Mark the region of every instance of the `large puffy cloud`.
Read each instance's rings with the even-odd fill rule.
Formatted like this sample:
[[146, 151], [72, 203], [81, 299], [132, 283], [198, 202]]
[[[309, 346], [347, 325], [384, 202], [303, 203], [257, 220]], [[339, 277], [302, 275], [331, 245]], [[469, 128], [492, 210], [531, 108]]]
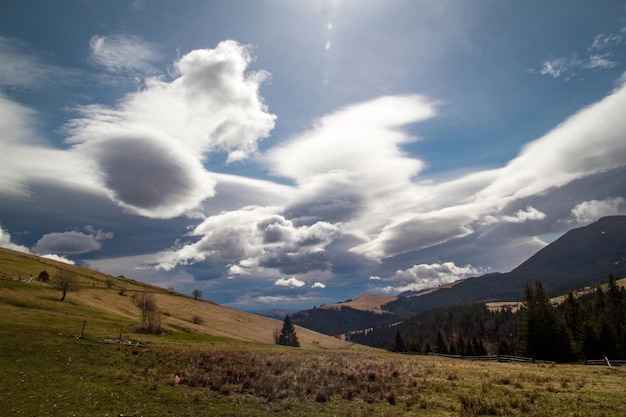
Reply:
[[50, 233], [43, 236], [39, 239], [33, 248], [33, 251], [40, 254], [58, 253], [69, 254], [79, 254], [93, 251], [97, 251], [102, 248], [102, 244], [97, 240], [95, 236], [73, 231], [59, 233]]
[[157, 132], [148, 132], [141, 134], [138, 129], [131, 133], [122, 132], [97, 140], [93, 140], [81, 146], [79, 151], [95, 161], [103, 185], [112, 198], [125, 208], [148, 217], [174, 217], [198, 206], [204, 199], [214, 195], [213, 187], [215, 183], [204, 170], [198, 158], [191, 153], [178, 146], [175, 141], [163, 137]]
[[[352, 249], [369, 256], [381, 258], [424, 248], [470, 234], [472, 230], [472, 224], [484, 216], [487, 220], [496, 218], [501, 221], [514, 222], [543, 219], [543, 214], [531, 208], [508, 217], [496, 214], [513, 203], [530, 197], [537, 196], [585, 177], [623, 166], [626, 159], [626, 119], [621, 115], [626, 105], [626, 86], [622, 85], [611, 94], [602, 100], [582, 110], [545, 135], [526, 146], [521, 153], [503, 168], [476, 173], [446, 183], [418, 185], [418, 192], [404, 193], [405, 201], [413, 205], [412, 211], [406, 209], [403, 216], [390, 216], [388, 223], [366, 242]], [[469, 183], [470, 187], [462, 191], [457, 185]], [[414, 198], [419, 195], [428, 196], [419, 201]]]
[[[184, 55], [174, 63], [174, 70], [169, 76], [146, 78], [141, 90], [126, 95], [113, 106], [91, 105], [76, 107], [78, 116], [65, 125], [69, 150], [53, 149], [34, 139], [38, 137], [33, 121], [37, 115], [34, 111], [0, 95], [0, 138], [6, 150], [0, 156], [3, 167], [0, 179], [0, 191], [28, 196], [30, 184], [36, 181], [53, 182], [72, 188], [79, 187], [92, 192], [103, 193], [130, 212], [153, 218], [172, 218], [183, 214], [192, 215], [202, 201], [214, 195], [216, 182], [203, 166], [208, 153], [225, 151], [230, 162], [240, 160], [257, 151], [257, 142], [267, 136], [274, 125], [275, 116], [269, 113], [259, 94], [260, 84], [268, 77], [266, 72], [246, 72], [248, 65], [253, 58], [248, 48], [233, 41], [225, 41], [213, 49], [196, 50]], [[144, 63], [158, 58], [146, 43], [135, 37], [116, 35], [108, 38], [94, 37], [91, 42], [95, 60], [110, 70], [124, 70], [128, 55], [143, 51], [140, 55]], [[0, 57], [15, 57], [21, 63], [33, 62], [26, 53], [9, 54], [3, 39], [0, 43]], [[17, 70], [9, 72], [7, 83], [15, 85], [37, 85], [37, 79], [20, 80]], [[139, 75], [145, 75], [144, 65], [129, 68]]]
[[[201, 201], [214, 195], [215, 183], [204, 170], [202, 163], [207, 152], [228, 151], [230, 161], [241, 160], [257, 150], [257, 141], [267, 136], [274, 125], [275, 116], [268, 113], [258, 93], [260, 84], [267, 76], [263, 72], [246, 74], [246, 69], [252, 58], [247, 48], [233, 41], [224, 41], [214, 49], [196, 50], [185, 55], [174, 64], [175, 73], [170, 81], [155, 77], [147, 79], [143, 90], [128, 95], [113, 108], [97, 105], [77, 108], [81, 116], [68, 123], [69, 142], [75, 144], [75, 151], [89, 158], [97, 169], [96, 176], [109, 195], [122, 206], [129, 210], [148, 217], [165, 218], [177, 216], [198, 207]], [[106, 43], [99, 38], [92, 42], [97, 50], [105, 47]], [[129, 42], [120, 42], [118, 46], [127, 51]], [[116, 54], [106, 59], [115, 61]]]
[[307, 284], [303, 281], [293, 277], [292, 277], [288, 279], [286, 278], [281, 278], [276, 281], [275, 281], [274, 285], [278, 286], [293, 287], [297, 288], [302, 287], [306, 285]]
[[[16, 244], [11, 241], [11, 237], [9, 233], [3, 229], [0, 224], [0, 247], [26, 253], [32, 253], [28, 247], [21, 245]], [[75, 264], [74, 261], [58, 254], [45, 252], [41, 257], [69, 264]]]
[[203, 261], [208, 258], [228, 265], [229, 275], [246, 275], [264, 268], [274, 268], [283, 273], [304, 273], [314, 270], [329, 270], [330, 260], [324, 248], [341, 235], [340, 229], [336, 226], [323, 222], [318, 222], [310, 226], [295, 226], [292, 222], [281, 215], [282, 207], [247, 207], [239, 210], [227, 212], [208, 217], [189, 234], [202, 237], [196, 242], [184, 245], [172, 251], [161, 254], [161, 261], [159, 267], [168, 270], [178, 265]]
[[418, 204], [426, 205], [430, 198], [414, 186], [412, 180], [424, 166], [421, 160], [411, 157], [402, 149], [402, 145], [416, 141], [415, 137], [401, 128], [406, 125], [434, 117], [436, 104], [420, 95], [407, 96], [389, 96], [350, 106], [319, 120], [311, 130], [269, 151], [263, 159], [274, 173], [294, 180], [297, 186], [286, 212], [299, 222], [309, 223], [321, 220], [341, 223], [344, 230], [363, 238], [378, 234], [392, 222], [397, 222], [401, 216]]
[[625, 199], [621, 197], [611, 197], [604, 200], [595, 200], [585, 201], [578, 204], [571, 210], [572, 215], [575, 221], [580, 224], [588, 224], [595, 221], [604, 216], [615, 215], [620, 213], [620, 207], [625, 206]]
[[375, 259], [382, 259], [439, 245], [448, 241], [469, 236], [488, 224], [501, 223], [517, 224], [544, 221], [548, 215], [532, 206], [507, 214], [507, 208], [527, 199], [541, 195], [586, 177], [623, 166], [626, 159], [626, 119], [620, 116], [626, 106], [626, 87], [622, 84], [604, 99], [578, 112], [542, 137], [526, 145], [519, 155], [502, 168], [480, 171], [446, 181], [418, 182], [414, 180], [424, 163], [404, 153], [400, 146], [416, 139], [400, 129], [404, 124], [418, 122], [434, 115], [436, 105], [421, 96], [386, 97], [348, 107], [318, 121], [312, 129], [269, 151], [264, 158], [274, 173], [294, 180], [296, 188], [285, 212], [297, 222], [304, 224], [321, 221], [339, 224], [344, 232], [360, 239], [361, 243], [351, 247], [352, 252]]
[[[442, 263], [424, 264], [415, 265], [408, 269], [396, 271], [394, 275], [381, 281], [391, 283], [386, 286], [374, 289], [383, 293], [395, 294], [406, 291], [417, 291], [433, 287], [450, 283], [471, 276], [480, 274], [484, 272], [481, 268], [477, 268], [470, 265], [462, 266], [458, 266], [453, 262], [446, 262]], [[371, 279], [381, 279], [378, 277], [372, 277]]]
[[311, 131], [307, 132], [292, 140], [269, 151], [265, 158], [270, 168], [275, 174], [293, 179], [299, 184], [315, 183], [318, 177], [333, 174], [329, 179], [344, 178], [346, 181], [375, 189], [379, 186], [385, 187], [392, 181], [398, 181], [402, 185], [421, 170], [423, 163], [417, 159], [408, 157], [401, 149], [401, 145], [414, 141], [416, 139], [400, 130], [402, 126], [432, 117], [435, 113], [435, 105], [422, 96], [387, 96], [365, 103], [348, 107], [321, 119]]

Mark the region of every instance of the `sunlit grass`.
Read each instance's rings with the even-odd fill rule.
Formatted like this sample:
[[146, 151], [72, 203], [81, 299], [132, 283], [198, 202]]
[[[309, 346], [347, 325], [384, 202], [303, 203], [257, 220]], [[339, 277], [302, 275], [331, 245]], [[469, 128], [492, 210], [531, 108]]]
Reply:
[[[444, 358], [330, 350], [318, 351], [235, 342], [203, 336], [190, 337], [180, 334], [164, 336], [134, 335], [152, 347], [122, 346], [96, 343], [70, 336], [80, 331], [81, 321], [49, 319], [38, 325], [29, 320], [24, 323], [8, 323], [2, 318], [0, 329], [2, 344], [1, 366], [5, 375], [0, 384], [0, 408], [21, 415], [120, 415], [247, 416], [264, 415], [268, 412], [293, 415], [350, 416], [384, 415], [389, 416], [422, 415], [458, 416], [463, 415], [536, 415], [594, 415], [619, 416], [626, 405], [623, 390], [626, 374], [622, 369], [566, 365], [547, 365], [468, 362]], [[102, 324], [98, 331], [115, 337], [116, 327]], [[174, 383], [175, 374], [181, 376], [180, 384]]]
[[[626, 398], [623, 393], [626, 382], [626, 371], [619, 368], [471, 362], [445, 358], [393, 354], [365, 348], [347, 350], [314, 345], [297, 349], [207, 334], [193, 320], [195, 315], [203, 314], [204, 325], [217, 323], [218, 308], [211, 304], [199, 304], [178, 296], [165, 294], [158, 300], [171, 314], [167, 331], [160, 335], [136, 334], [138, 311], [132, 300], [133, 283], [127, 284], [129, 291], [124, 294], [85, 278], [82, 289], [61, 302], [60, 293], [47, 284], [0, 279], [0, 368], [4, 374], [0, 381], [0, 411], [7, 415], [50, 416], [264, 416], [269, 414], [303, 416], [468, 416], [489, 415], [512, 416], [621, 416], [626, 408]], [[141, 345], [104, 344], [90, 340], [115, 339], [121, 335]], [[211, 309], [211, 314], [185, 309], [199, 306]], [[18, 268], [19, 261], [1, 269]], [[84, 329], [84, 338], [76, 338]]]

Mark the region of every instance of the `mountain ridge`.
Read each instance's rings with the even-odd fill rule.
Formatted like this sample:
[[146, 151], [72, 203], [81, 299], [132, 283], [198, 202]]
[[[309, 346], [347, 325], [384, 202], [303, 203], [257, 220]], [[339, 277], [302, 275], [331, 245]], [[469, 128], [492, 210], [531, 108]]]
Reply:
[[[569, 230], [558, 239], [543, 248], [508, 273], [492, 273], [459, 281], [452, 285], [421, 292], [415, 295], [403, 296], [380, 307], [390, 313], [388, 322], [400, 321], [418, 313], [441, 307], [478, 302], [512, 301], [521, 299], [526, 284], [541, 281], [548, 294], [554, 296], [603, 282], [610, 271], [617, 277], [626, 276], [626, 216], [606, 216], [589, 225]], [[345, 305], [342, 310], [327, 318], [336, 321], [335, 327], [341, 327], [341, 334], [360, 329], [347, 327], [348, 322], [343, 316], [350, 315], [350, 322], [364, 324], [365, 317], [361, 318]], [[306, 314], [295, 314], [294, 323], [307, 327], [320, 331], [314, 312], [308, 310]], [[365, 323], [364, 328], [375, 327]], [[326, 322], [324, 329], [331, 327]]]

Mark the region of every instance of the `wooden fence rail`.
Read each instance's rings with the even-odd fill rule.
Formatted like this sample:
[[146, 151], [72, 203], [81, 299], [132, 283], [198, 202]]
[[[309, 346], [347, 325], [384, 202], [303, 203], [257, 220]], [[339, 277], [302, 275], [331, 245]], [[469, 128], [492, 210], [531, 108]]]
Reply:
[[[512, 363], [516, 362], [523, 363], [548, 364], [554, 364], [557, 362], [540, 360], [525, 357], [506, 355], [495, 355], [473, 356], [450, 355], [434, 353], [431, 352], [427, 355], [474, 361], [484, 361], [501, 362]], [[602, 359], [582, 361], [573, 364], [579, 364], [597, 366], [626, 366], [626, 360], [610, 360], [607, 358]]]

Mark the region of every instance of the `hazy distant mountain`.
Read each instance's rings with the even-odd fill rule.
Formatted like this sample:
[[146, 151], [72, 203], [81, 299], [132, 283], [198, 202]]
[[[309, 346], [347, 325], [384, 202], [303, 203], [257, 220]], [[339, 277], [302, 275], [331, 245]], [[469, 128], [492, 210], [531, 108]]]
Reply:
[[[610, 271], [617, 277], [626, 276], [626, 216], [612, 216], [603, 218], [588, 226], [570, 230], [557, 240], [545, 247], [509, 273], [495, 273], [467, 279], [453, 285], [409, 296], [402, 296], [382, 307], [397, 320], [401, 320], [417, 313], [440, 307], [472, 302], [505, 301], [513, 301], [521, 299], [526, 283], [541, 281], [549, 295], [561, 294], [587, 286], [604, 282]], [[345, 312], [345, 316], [351, 318], [350, 322], [362, 324], [362, 320], [355, 320], [356, 311], [350, 311], [345, 307], [332, 316], [344, 330], [346, 322], [340, 313]], [[298, 323], [304, 326], [320, 321], [312, 318], [310, 314], [320, 314], [309, 309], [306, 322]], [[326, 323], [312, 328], [319, 331], [330, 328], [336, 328], [338, 324]]]
[[282, 309], [274, 308], [276, 309], [268, 309], [262, 310], [255, 312], [255, 314], [275, 319], [284, 320], [285, 316], [289, 314], [289, 311]]

